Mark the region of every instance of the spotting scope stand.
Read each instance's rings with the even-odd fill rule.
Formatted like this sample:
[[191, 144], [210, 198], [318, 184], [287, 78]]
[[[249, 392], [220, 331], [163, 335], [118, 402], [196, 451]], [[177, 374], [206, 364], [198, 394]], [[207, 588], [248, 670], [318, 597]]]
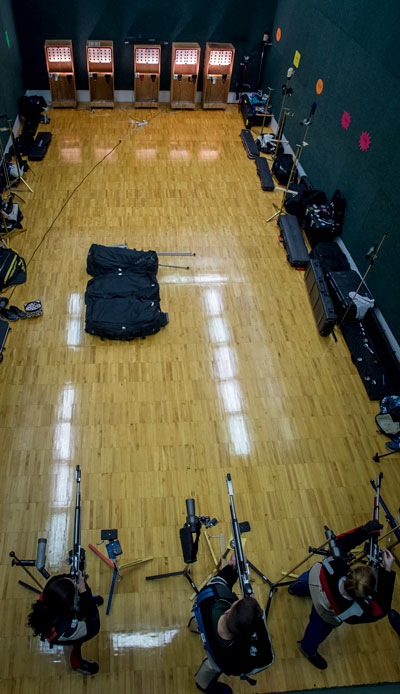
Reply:
[[325, 548], [326, 544], [334, 544], [335, 537], [331, 530], [325, 526], [325, 531], [327, 538], [328, 538], [324, 544], [317, 548], [309, 546], [309, 554], [300, 562], [289, 571], [284, 573], [284, 574], [277, 582], [272, 582], [269, 578], [265, 576], [248, 561], [249, 565], [270, 587], [267, 604], [265, 610], [265, 617], [267, 620], [272, 600], [274, 594], [280, 586], [289, 586], [298, 577], [295, 573], [296, 570], [310, 559], [313, 555], [318, 554], [323, 556], [327, 556], [333, 552]]
[[22, 581], [18, 581], [19, 584], [35, 593], [40, 594], [43, 590], [43, 586], [30, 571], [27, 567], [35, 567], [36, 569], [46, 580], [50, 578], [50, 575], [45, 568], [46, 558], [46, 549], [47, 539], [43, 538], [38, 539], [37, 555], [36, 559], [29, 560], [27, 559], [19, 559], [16, 555], [14, 551], [10, 551], [9, 555], [12, 559], [11, 566], [20, 566], [29, 576], [38, 587], [38, 588], [33, 587], [33, 586]]

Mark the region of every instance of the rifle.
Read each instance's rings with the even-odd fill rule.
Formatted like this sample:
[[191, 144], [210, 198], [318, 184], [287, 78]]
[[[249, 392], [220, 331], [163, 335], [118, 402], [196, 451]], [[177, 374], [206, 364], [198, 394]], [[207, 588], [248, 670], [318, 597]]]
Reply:
[[66, 562], [71, 565], [70, 573], [72, 580], [77, 584], [79, 581], [79, 575], [81, 571], [85, 579], [88, 575], [85, 573], [86, 561], [85, 549], [81, 548], [81, 518], [80, 495], [81, 467], [77, 464], [76, 469], [76, 480], [77, 484], [76, 497], [76, 501], [74, 517], [73, 547], [69, 552], [69, 556]]
[[[369, 550], [367, 554], [368, 564], [376, 568], [382, 566], [382, 553], [379, 547], [378, 540], [378, 533], [374, 532], [369, 539]], [[372, 514], [372, 520], [375, 520], [379, 522], [379, 514], [380, 494], [381, 482], [384, 474], [380, 472], [377, 478], [376, 485], [374, 485], [375, 492], [373, 509]]]
[[226, 478], [230, 500], [231, 523], [233, 538], [233, 548], [235, 553], [238, 576], [243, 597], [250, 597], [254, 592], [251, 585], [248, 563], [244, 555], [241, 538], [241, 532], [246, 532], [250, 530], [249, 522], [240, 523], [238, 522], [234, 504], [232, 483], [230, 474], [228, 473]]

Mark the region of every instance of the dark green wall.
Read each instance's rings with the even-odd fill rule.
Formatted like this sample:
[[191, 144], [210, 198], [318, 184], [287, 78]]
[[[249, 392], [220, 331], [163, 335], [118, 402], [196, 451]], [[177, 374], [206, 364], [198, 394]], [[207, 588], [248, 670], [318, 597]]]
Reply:
[[[297, 49], [301, 55], [299, 67], [289, 83], [295, 93], [285, 101], [295, 114], [293, 118], [288, 118], [285, 132], [294, 150], [305, 134], [300, 121], [308, 115], [313, 101], [317, 102], [317, 109], [307, 137], [310, 146], [304, 149], [301, 161], [315, 188], [325, 190], [329, 199], [335, 188], [339, 188], [348, 199], [343, 238], [362, 275], [369, 266], [365, 254], [372, 245], [379, 242], [384, 232], [389, 232], [378, 258], [368, 275], [367, 282], [384, 316], [396, 337], [400, 341], [400, 199], [398, 190], [400, 154], [399, 119], [400, 109], [400, 63], [398, 59], [398, 37], [400, 22], [400, 3], [396, 0], [386, 0], [382, 4], [369, 0], [279, 0], [275, 16], [273, 34], [274, 45], [269, 50], [265, 73], [265, 84], [276, 89], [273, 93], [273, 111], [279, 113], [281, 90]], [[367, 151], [360, 151], [359, 140], [362, 131], [370, 133], [371, 143]], [[352, 116], [348, 130], [341, 128], [341, 117], [345, 110]], [[320, 77], [325, 87], [320, 95], [316, 95], [315, 84]], [[281, 40], [276, 42], [276, 30], [280, 26], [282, 33]]]
[[250, 54], [252, 58], [249, 68], [250, 77], [257, 79], [263, 35], [272, 25], [277, 0], [265, 0], [259, 3], [260, 13], [253, 11], [249, 12], [242, 0], [225, 1], [205, 0], [201, 2], [192, 2], [185, 0], [171, 0], [167, 3], [157, 0], [150, 5], [140, 2], [105, 0], [62, 0], [52, 3], [47, 0], [13, 0], [16, 23], [21, 43], [21, 52], [24, 69], [24, 81], [27, 89], [49, 89], [43, 47], [45, 39], [72, 39], [78, 89], [88, 89], [86, 65], [86, 40], [114, 40], [115, 80], [116, 89], [133, 90], [133, 47], [122, 43], [125, 37], [139, 36], [164, 40], [170, 42], [162, 51], [161, 89], [169, 89], [170, 81], [171, 43], [175, 41], [196, 41], [203, 49], [207, 41], [232, 42], [237, 50], [232, 84], [233, 88], [240, 73], [239, 63], [244, 54]]
[[[272, 30], [273, 45], [266, 50], [264, 86], [275, 87], [272, 102], [274, 113], [278, 114], [281, 101], [281, 89], [296, 49], [302, 54], [299, 67], [290, 83], [295, 92], [287, 102], [296, 115], [287, 122], [285, 131], [294, 149], [305, 131], [298, 123], [308, 115], [313, 100], [318, 105], [308, 136], [309, 147], [304, 149], [301, 162], [315, 187], [325, 190], [329, 198], [337, 187], [344, 193], [348, 203], [343, 238], [362, 275], [369, 265], [364, 253], [388, 231], [389, 235], [367, 281], [379, 307], [396, 337], [400, 342], [400, 244], [398, 227], [399, 207], [397, 188], [399, 166], [400, 140], [397, 129], [400, 110], [400, 64], [398, 60], [397, 37], [400, 20], [400, 3], [396, 0], [387, 0], [379, 4], [372, 0], [260, 0], [247, 5], [243, 0], [204, 0], [200, 3], [184, 0], [172, 0], [167, 4], [158, 0], [150, 6], [124, 0], [58, 0], [57, 4], [45, 0], [11, 0], [21, 49], [24, 85], [26, 89], [48, 89], [43, 46], [45, 39], [73, 39], [78, 89], [87, 89], [85, 46], [88, 39], [113, 39], [115, 51], [115, 81], [117, 89], [133, 89], [133, 48], [122, 43], [126, 36], [143, 36], [170, 41], [163, 53], [161, 89], [169, 89], [171, 45], [172, 41], [198, 41], [203, 49], [206, 41], [232, 42], [237, 47], [232, 88], [241, 76], [240, 62], [245, 54], [251, 57], [246, 77], [253, 90], [256, 86], [264, 31]], [[8, 73], [0, 88], [0, 96], [8, 113], [16, 113], [15, 104], [21, 91], [19, 58], [15, 52], [16, 40], [12, 33], [11, 48], [6, 50], [2, 27], [0, 46], [2, 65], [9, 65]], [[360, 151], [359, 140], [362, 131], [371, 134], [371, 144], [367, 151]], [[9, 22], [9, 0], [3, 0], [0, 19]], [[351, 122], [347, 131], [340, 126], [343, 111], [350, 112]], [[317, 95], [314, 86], [320, 77], [324, 83], [323, 93]], [[282, 36], [279, 42], [274, 38], [277, 27], [281, 28]]]
[[[0, 72], [1, 76], [0, 83], [0, 115], [6, 114], [11, 121], [14, 122], [18, 112], [17, 102], [19, 97], [24, 93], [22, 74], [22, 67], [13, 14], [10, 0], [1, 0], [0, 7], [0, 62], [1, 68]], [[4, 147], [9, 137], [8, 133], [0, 132], [2, 142]], [[0, 127], [7, 127], [7, 120], [0, 119]], [[8, 37], [9, 46], [7, 42]]]

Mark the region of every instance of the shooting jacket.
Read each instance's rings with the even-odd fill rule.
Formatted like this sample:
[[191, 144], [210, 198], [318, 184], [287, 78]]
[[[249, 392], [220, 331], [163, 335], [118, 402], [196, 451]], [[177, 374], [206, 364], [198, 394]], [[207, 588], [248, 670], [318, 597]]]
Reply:
[[[364, 623], [376, 621], [386, 615], [390, 609], [395, 579], [395, 573], [381, 568], [376, 569], [376, 586], [372, 595], [364, 599], [346, 598], [341, 592], [339, 587], [349, 571], [349, 564], [344, 560], [328, 556], [321, 562], [316, 563], [309, 572], [309, 588], [314, 607], [321, 618], [330, 624], [338, 626], [344, 622], [352, 624]], [[367, 540], [369, 535], [362, 526], [336, 537], [336, 543], [344, 552], [348, 552]]]
[[273, 663], [274, 657], [271, 640], [264, 618], [260, 622], [255, 634], [250, 638], [236, 638], [230, 641], [221, 639], [217, 631], [218, 614], [225, 612], [239, 597], [231, 590], [238, 577], [236, 570], [231, 565], [226, 565], [209, 583], [198, 595], [192, 611], [196, 618], [205, 648], [222, 672], [228, 675], [237, 675], [242, 676], [255, 673], [268, 667]]
[[71, 615], [67, 617], [58, 617], [54, 620], [52, 628], [49, 634], [44, 635], [51, 645], [71, 645], [80, 644], [91, 639], [99, 632], [100, 624], [98, 609], [94, 599], [90, 588], [86, 585], [86, 591], [79, 594], [79, 608], [77, 616], [71, 612]]

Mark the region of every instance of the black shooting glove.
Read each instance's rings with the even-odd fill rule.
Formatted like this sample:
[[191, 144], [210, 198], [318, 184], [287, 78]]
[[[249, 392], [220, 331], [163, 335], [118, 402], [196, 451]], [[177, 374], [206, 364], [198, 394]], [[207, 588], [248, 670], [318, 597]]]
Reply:
[[363, 530], [370, 535], [375, 533], [379, 534], [382, 529], [383, 529], [383, 525], [376, 520], [371, 520], [364, 524], [363, 526]]

